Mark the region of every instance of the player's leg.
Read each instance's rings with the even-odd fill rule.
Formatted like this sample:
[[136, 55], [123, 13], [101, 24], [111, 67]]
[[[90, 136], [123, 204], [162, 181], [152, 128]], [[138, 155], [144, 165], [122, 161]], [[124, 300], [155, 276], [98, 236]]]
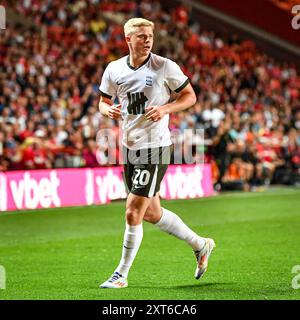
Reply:
[[124, 234], [124, 238], [122, 252], [122, 256], [119, 264], [110, 279], [103, 283], [100, 287], [105, 288], [120, 288], [128, 286], [127, 280], [128, 274], [142, 241], [143, 235], [143, 228], [142, 223], [145, 212], [150, 202], [149, 194], [151, 193], [154, 187], [153, 183], [155, 184], [157, 172], [156, 166], [152, 166], [133, 164], [128, 161], [124, 167], [124, 180], [129, 193], [126, 204], [126, 226]]
[[145, 213], [144, 220], [153, 224], [161, 230], [174, 236], [181, 240], [185, 241], [189, 245], [191, 246], [195, 254], [197, 261], [197, 267], [195, 273], [196, 279], [200, 278], [202, 274], [206, 271], [208, 262], [209, 255], [215, 246], [214, 240], [208, 238], [204, 238], [200, 236], [190, 229], [182, 220], [178, 215], [171, 211], [161, 207], [160, 203], [159, 192], [151, 200], [150, 204]]
[[126, 206], [126, 226], [124, 234], [122, 253], [121, 259], [118, 266], [115, 270], [113, 274], [110, 279], [103, 283], [100, 287], [105, 288], [118, 288], [127, 287], [128, 284], [127, 279], [129, 271], [132, 265], [141, 244], [143, 236], [143, 227], [142, 223], [145, 212], [150, 202], [150, 199], [146, 197], [137, 195], [130, 193], [128, 196]]
[[171, 211], [161, 207], [160, 203], [159, 192], [151, 200], [150, 204], [145, 213], [144, 220], [152, 223], [156, 226], [161, 230], [174, 236], [184, 241], [191, 246], [193, 250], [199, 250], [205, 243], [205, 238], [203, 238], [198, 235], [187, 226], [178, 215]]
[[126, 227], [124, 235], [124, 239], [122, 252], [122, 256], [119, 264], [115, 271], [122, 275], [123, 277], [127, 278], [130, 269], [141, 244], [143, 236], [143, 227], [142, 223], [145, 212], [150, 202], [150, 199], [143, 196], [141, 196], [130, 193], [128, 196], [126, 207]]

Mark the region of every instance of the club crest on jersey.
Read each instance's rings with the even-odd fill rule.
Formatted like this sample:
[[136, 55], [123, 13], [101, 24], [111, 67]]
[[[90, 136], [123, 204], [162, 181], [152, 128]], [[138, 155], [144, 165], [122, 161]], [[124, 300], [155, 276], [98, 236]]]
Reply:
[[153, 78], [150, 76], [146, 76], [146, 86], [151, 87], [152, 87], [153, 83]]

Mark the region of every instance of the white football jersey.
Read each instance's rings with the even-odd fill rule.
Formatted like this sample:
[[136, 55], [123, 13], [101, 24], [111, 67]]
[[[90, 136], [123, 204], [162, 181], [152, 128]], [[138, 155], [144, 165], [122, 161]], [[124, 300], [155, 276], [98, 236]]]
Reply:
[[171, 90], [179, 93], [189, 82], [188, 77], [183, 73], [178, 65], [171, 60], [152, 53], [139, 68], [133, 68], [130, 64], [129, 55], [110, 63], [103, 74], [101, 84], [99, 88], [102, 95], [113, 100], [117, 97], [121, 105], [121, 112], [123, 120], [122, 129], [122, 142], [124, 146], [132, 150], [161, 147], [171, 145], [170, 132], [168, 127], [169, 121], [169, 115], [164, 116], [160, 121], [156, 122], [146, 119], [145, 114], [145, 108], [149, 106], [161, 106], [169, 102]]

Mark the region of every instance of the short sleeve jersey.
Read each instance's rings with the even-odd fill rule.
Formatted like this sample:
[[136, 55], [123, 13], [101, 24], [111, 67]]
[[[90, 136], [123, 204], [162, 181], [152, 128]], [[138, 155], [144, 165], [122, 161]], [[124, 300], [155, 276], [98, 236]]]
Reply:
[[103, 74], [101, 83], [99, 88], [102, 95], [113, 100], [117, 97], [121, 105], [121, 112], [123, 120], [122, 127], [122, 142], [125, 147], [134, 150], [153, 148], [171, 145], [170, 132], [168, 127], [169, 123], [169, 115], [164, 116], [160, 121], [156, 122], [146, 119], [145, 115], [147, 106], [161, 106], [169, 102], [171, 91], [179, 92], [188, 85], [189, 80], [176, 63], [171, 60], [152, 53], [151, 53], [142, 65], [135, 69], [130, 64], [129, 55], [115, 61], [109, 63]]

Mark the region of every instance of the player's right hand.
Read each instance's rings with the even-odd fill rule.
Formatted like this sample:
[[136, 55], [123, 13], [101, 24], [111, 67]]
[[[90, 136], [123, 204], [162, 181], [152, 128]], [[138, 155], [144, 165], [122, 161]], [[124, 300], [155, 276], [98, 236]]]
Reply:
[[116, 120], [118, 120], [122, 118], [121, 111], [121, 104], [113, 104], [115, 105], [111, 105], [108, 111], [108, 112], [107, 116], [111, 119]]

